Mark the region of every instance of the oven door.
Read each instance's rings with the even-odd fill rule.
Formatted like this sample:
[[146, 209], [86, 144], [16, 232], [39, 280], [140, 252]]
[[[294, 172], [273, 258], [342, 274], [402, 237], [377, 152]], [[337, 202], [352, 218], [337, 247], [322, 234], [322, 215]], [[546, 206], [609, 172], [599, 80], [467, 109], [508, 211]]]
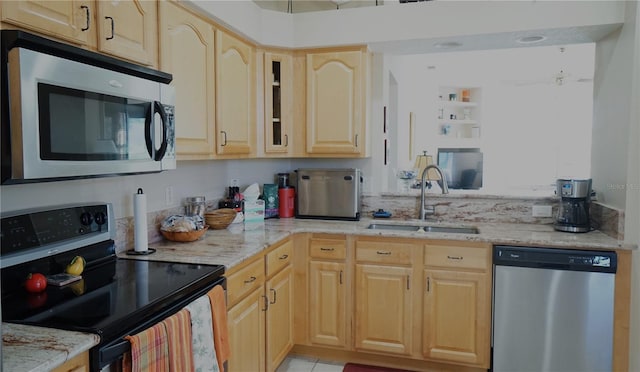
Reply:
[[91, 349], [90, 354], [90, 363], [92, 371], [108, 372], [118, 372], [122, 370], [122, 363], [124, 354], [130, 351], [130, 345], [129, 341], [123, 339], [124, 336], [137, 334], [154, 325], [168, 317], [176, 313], [200, 297], [206, 295], [214, 286], [221, 285], [226, 290], [226, 277], [219, 277], [215, 281], [204, 287], [191, 293], [180, 300], [166, 307], [157, 313], [151, 314], [147, 320], [132, 329], [124, 330], [120, 337], [113, 340], [107, 340]]
[[[117, 72], [22, 48], [14, 48], [9, 53], [9, 95], [11, 99], [11, 141], [12, 179], [17, 180], [55, 179], [118, 174], [156, 172], [163, 170], [163, 157], [173, 157], [173, 168], [175, 168], [175, 155], [173, 149], [173, 88], [165, 84]], [[171, 168], [171, 164], [165, 161], [164, 168]]]

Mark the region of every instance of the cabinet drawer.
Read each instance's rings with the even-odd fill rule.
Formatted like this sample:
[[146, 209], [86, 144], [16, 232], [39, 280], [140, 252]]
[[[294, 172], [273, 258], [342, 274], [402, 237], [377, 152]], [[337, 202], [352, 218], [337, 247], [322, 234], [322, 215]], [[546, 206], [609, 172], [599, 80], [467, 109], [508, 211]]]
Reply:
[[311, 238], [309, 245], [309, 253], [310, 257], [314, 258], [331, 259], [346, 259], [346, 240], [333, 239]]
[[290, 263], [292, 259], [293, 245], [293, 241], [289, 240], [273, 250], [266, 255], [266, 272], [268, 277], [274, 274]]
[[403, 264], [410, 265], [412, 262], [412, 256], [419, 246], [411, 244], [385, 242], [363, 241], [358, 241], [356, 244], [356, 261], [362, 261], [380, 263]]
[[425, 251], [425, 266], [449, 267], [453, 268], [474, 269], [487, 270], [490, 264], [489, 249], [482, 247], [466, 247], [443, 245], [427, 245]]
[[52, 370], [51, 372], [85, 372], [89, 371], [89, 352], [84, 352], [68, 360], [60, 366]]
[[258, 260], [235, 273], [228, 276], [227, 283], [227, 293], [229, 305], [228, 306], [230, 307], [249, 293], [255, 289], [261, 287], [264, 283], [264, 264], [262, 260]]

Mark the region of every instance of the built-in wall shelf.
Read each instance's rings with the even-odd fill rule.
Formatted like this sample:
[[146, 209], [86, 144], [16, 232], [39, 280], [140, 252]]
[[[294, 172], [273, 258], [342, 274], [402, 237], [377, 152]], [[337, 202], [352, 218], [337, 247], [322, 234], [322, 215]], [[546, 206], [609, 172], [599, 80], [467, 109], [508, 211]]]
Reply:
[[481, 136], [481, 105], [482, 91], [480, 87], [462, 86], [440, 86], [438, 90], [437, 105], [438, 111], [437, 115], [438, 133], [440, 138], [453, 142], [458, 141], [460, 144], [452, 143], [446, 145], [460, 147], [470, 146], [468, 139], [479, 139]]

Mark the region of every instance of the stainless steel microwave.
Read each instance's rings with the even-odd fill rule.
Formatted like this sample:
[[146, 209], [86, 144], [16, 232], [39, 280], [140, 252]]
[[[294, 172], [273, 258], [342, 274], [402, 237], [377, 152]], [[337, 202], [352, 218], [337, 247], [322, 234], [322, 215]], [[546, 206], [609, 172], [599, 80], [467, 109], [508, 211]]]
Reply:
[[174, 88], [168, 85], [171, 75], [125, 62], [19, 31], [3, 30], [2, 71], [3, 76], [2, 123], [2, 183], [4, 184], [157, 172], [176, 168], [175, 143]]

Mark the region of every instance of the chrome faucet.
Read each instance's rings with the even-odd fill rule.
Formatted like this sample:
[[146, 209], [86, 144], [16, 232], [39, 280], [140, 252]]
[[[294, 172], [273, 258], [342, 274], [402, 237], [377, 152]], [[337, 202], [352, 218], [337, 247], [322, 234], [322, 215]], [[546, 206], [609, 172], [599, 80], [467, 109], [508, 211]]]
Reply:
[[435, 169], [438, 173], [442, 181], [442, 194], [448, 194], [449, 192], [446, 177], [444, 173], [437, 165], [429, 164], [423, 171], [421, 175], [421, 189], [420, 204], [419, 219], [424, 220], [426, 219], [427, 214], [435, 214], [435, 206], [425, 207], [425, 179], [429, 169]]

